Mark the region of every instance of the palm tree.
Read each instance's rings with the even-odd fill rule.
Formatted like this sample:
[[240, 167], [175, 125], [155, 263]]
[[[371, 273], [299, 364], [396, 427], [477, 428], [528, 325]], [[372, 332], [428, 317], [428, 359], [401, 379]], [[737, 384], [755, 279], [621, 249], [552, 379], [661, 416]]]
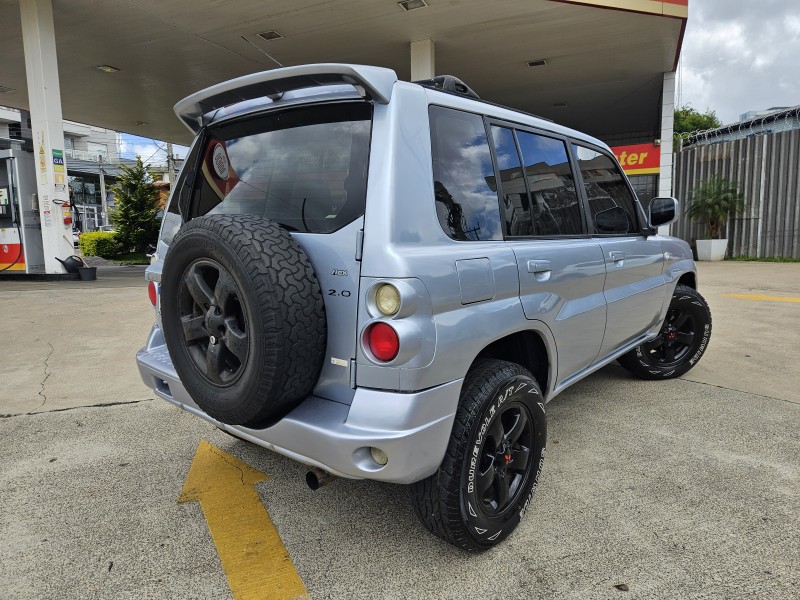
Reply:
[[687, 215], [695, 222], [705, 222], [709, 239], [718, 239], [729, 218], [740, 214], [744, 208], [744, 201], [743, 194], [738, 191], [738, 184], [726, 178], [714, 175], [702, 183], [692, 191], [692, 197], [687, 204]]

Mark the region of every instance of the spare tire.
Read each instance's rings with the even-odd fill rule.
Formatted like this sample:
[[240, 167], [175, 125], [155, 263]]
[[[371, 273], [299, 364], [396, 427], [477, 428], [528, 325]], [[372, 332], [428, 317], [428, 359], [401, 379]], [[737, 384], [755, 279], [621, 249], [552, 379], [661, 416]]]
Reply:
[[206, 215], [192, 220], [183, 226], [172, 242], [164, 264], [161, 288], [161, 312], [164, 335], [173, 365], [184, 386], [197, 405], [213, 418], [223, 423], [253, 427], [265, 426], [279, 419], [299, 404], [313, 390], [321, 369], [325, 351], [326, 323], [322, 293], [312, 268], [304, 252], [285, 229], [266, 219], [247, 215]]

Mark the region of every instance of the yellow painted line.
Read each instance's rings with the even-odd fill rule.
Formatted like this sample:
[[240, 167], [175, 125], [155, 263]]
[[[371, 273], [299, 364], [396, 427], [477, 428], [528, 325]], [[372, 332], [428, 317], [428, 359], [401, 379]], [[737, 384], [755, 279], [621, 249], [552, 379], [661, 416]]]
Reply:
[[268, 479], [266, 475], [203, 440], [199, 445], [182, 490], [178, 502], [199, 501], [234, 599], [239, 600], [261, 599], [266, 600], [308, 599], [308, 593], [253, 485]]
[[793, 303], [800, 303], [800, 297], [793, 297], [775, 296], [759, 294], [723, 294], [724, 297], [729, 297], [748, 300], [760, 301], [788, 302]]

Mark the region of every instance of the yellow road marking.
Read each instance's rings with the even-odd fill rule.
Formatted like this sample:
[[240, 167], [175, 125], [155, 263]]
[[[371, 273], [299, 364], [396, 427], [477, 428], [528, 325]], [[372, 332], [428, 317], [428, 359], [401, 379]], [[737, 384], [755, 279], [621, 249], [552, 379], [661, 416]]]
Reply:
[[781, 302], [800, 303], [800, 297], [793, 297], [775, 296], [759, 294], [723, 294], [724, 297], [730, 297], [734, 298], [758, 301], [770, 301]]
[[308, 593], [254, 487], [258, 483], [267, 479], [266, 475], [203, 440], [199, 445], [182, 490], [178, 502], [199, 501], [223, 567], [234, 600], [267, 599], [308, 599]]

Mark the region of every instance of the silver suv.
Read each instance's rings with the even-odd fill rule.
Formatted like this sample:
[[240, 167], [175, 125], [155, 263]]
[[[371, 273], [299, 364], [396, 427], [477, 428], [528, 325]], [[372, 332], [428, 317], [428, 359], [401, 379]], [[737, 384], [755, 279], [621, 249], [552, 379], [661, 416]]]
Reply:
[[645, 214], [612, 153], [603, 142], [535, 116], [480, 100], [463, 82], [448, 76], [417, 83], [400, 82], [392, 70], [355, 65], [320, 64], [276, 69], [215, 85], [178, 102], [175, 112], [196, 136], [164, 216], [155, 262], [146, 270], [157, 321], [137, 358], [142, 377], [155, 394], [238, 437], [312, 466], [307, 480], [315, 488], [332, 475], [409, 484], [415, 510], [428, 530], [461, 548], [483, 551], [511, 534], [528, 507], [542, 468], [546, 438], [545, 403], [575, 382], [616, 359], [636, 376], [652, 379], [676, 378], [696, 364], [709, 344], [711, 313], [697, 290], [695, 266], [688, 244], [656, 232], [677, 217], [677, 200], [656, 197]]

